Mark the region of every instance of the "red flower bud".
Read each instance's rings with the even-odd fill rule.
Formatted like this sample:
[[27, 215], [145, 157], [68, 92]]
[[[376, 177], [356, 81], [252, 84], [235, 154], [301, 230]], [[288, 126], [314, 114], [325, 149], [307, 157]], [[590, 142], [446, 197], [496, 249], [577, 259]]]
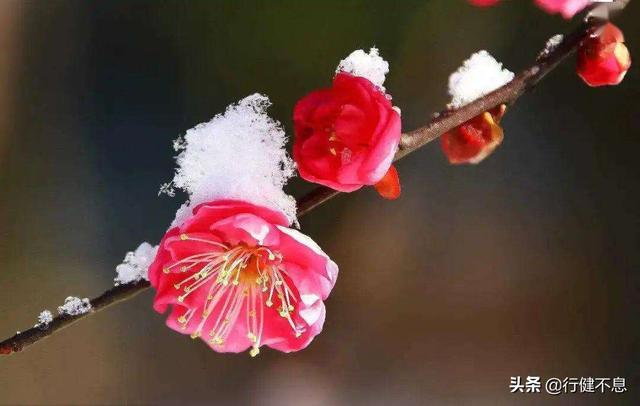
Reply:
[[[535, 0], [535, 3], [549, 14], [561, 13], [565, 19], [569, 19], [589, 5], [593, 0]], [[473, 5], [481, 7], [487, 7], [495, 5], [500, 1], [498, 0], [468, 0]]]
[[631, 64], [630, 54], [624, 43], [624, 37], [622, 32], [613, 24], [607, 22], [599, 31], [589, 38], [583, 43], [578, 51], [577, 58], [577, 73], [587, 85], [594, 87], [608, 85], [617, 85], [622, 81]]
[[506, 109], [506, 105], [500, 105], [494, 109], [477, 116], [452, 130], [442, 135], [441, 140], [441, 146], [450, 163], [453, 164], [477, 164], [493, 152], [493, 150], [503, 141], [503, 131], [499, 123]]
[[499, 1], [500, 0], [469, 0], [469, 2], [473, 5], [481, 7], [487, 7], [496, 5]]

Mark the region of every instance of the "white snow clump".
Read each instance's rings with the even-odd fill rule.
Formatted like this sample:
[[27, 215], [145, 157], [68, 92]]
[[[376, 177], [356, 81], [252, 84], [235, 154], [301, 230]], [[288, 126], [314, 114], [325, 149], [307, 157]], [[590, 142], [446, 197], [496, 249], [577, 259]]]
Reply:
[[224, 114], [218, 114], [208, 122], [202, 123], [187, 131], [185, 135], [174, 142], [174, 148], [181, 153], [176, 157], [178, 167], [170, 186], [162, 185], [166, 193], [174, 186], [187, 192], [189, 199], [178, 211], [172, 225], [181, 224], [191, 213], [192, 208], [201, 203], [220, 199], [236, 199], [280, 211], [289, 219], [290, 223], [296, 223], [296, 200], [284, 192], [283, 187], [295, 172], [295, 165], [285, 150], [287, 137], [280, 123], [267, 115], [266, 110], [271, 104], [269, 97], [256, 93], [228, 106]]
[[378, 48], [372, 47], [368, 54], [361, 49], [356, 50], [340, 62], [335, 73], [344, 72], [349, 73], [355, 76], [363, 77], [369, 80], [382, 91], [386, 91], [383, 85], [389, 70], [389, 63], [380, 56]]
[[60, 315], [69, 315], [74, 316], [83, 314], [89, 312], [91, 309], [91, 304], [88, 298], [81, 299], [77, 297], [70, 297], [72, 296], [66, 298], [64, 304], [58, 307], [58, 311]]
[[45, 328], [53, 321], [53, 316], [50, 310], [43, 310], [39, 315], [37, 320], [38, 320], [37, 324], [34, 325], [34, 327]]
[[116, 267], [117, 276], [114, 280], [116, 286], [123, 284], [140, 281], [141, 279], [148, 280], [148, 269], [155, 257], [158, 246], [153, 246], [146, 242], [142, 242], [135, 251], [129, 252], [125, 255], [123, 262]]
[[452, 101], [449, 105], [450, 108], [459, 108], [493, 91], [514, 79], [514, 74], [507, 69], [503, 69], [502, 64], [495, 59], [485, 50], [481, 50], [473, 55], [463, 63], [461, 67], [449, 77], [449, 93], [452, 97]]

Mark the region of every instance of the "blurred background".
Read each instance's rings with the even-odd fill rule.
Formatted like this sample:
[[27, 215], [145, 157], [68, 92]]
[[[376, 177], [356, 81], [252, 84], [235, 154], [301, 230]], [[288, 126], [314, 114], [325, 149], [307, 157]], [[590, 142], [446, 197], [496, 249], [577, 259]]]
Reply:
[[[397, 202], [382, 201], [372, 189], [340, 196], [302, 220], [302, 226], [341, 267], [341, 275], [329, 301], [325, 331], [303, 352], [287, 355], [265, 349], [258, 358], [215, 354], [203, 344], [172, 332], [151, 308], [152, 291], [96, 315], [17, 355], [0, 359], [0, 404], [206, 404], [314, 405], [393, 404], [638, 404], [640, 351], [640, 205], [638, 156], [640, 124], [640, 53], [640, 4], [633, 2], [617, 24], [623, 29], [636, 64], [619, 87], [590, 89], [575, 75], [573, 61], [564, 64], [506, 113], [504, 144], [480, 166], [450, 167], [435, 142], [398, 163], [404, 193]], [[41, 309], [55, 310], [68, 295], [94, 297], [112, 285], [115, 265], [142, 241], [158, 242], [184, 197], [157, 197], [159, 185], [173, 177], [172, 139], [256, 90], [268, 94], [274, 103], [269, 112], [291, 132], [291, 110], [297, 99], [314, 88], [328, 86], [337, 62], [355, 49], [377, 45], [392, 67], [385, 85], [403, 111], [403, 129], [417, 128], [445, 106], [448, 74], [473, 52], [485, 48], [514, 72], [527, 66], [552, 34], [568, 31], [576, 24], [544, 13], [527, 1], [508, 1], [496, 8], [478, 9], [461, 0], [381, 1], [0, 1], [0, 239], [0, 337], [33, 325]], [[550, 377], [626, 377], [628, 393], [579, 395], [510, 394], [509, 378], [516, 375]], [[298, 178], [288, 188], [297, 197], [310, 187]]]

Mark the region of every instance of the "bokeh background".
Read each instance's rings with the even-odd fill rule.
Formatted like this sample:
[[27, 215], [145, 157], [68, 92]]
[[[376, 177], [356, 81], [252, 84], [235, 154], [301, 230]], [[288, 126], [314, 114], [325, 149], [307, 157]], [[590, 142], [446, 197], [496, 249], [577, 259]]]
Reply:
[[[329, 300], [325, 331], [303, 352], [287, 355], [266, 350], [258, 357], [221, 355], [164, 327], [162, 316], [151, 311], [151, 291], [98, 314], [17, 355], [0, 360], [0, 404], [253, 404], [257, 405], [520, 404], [633, 404], [639, 400], [640, 198], [639, 187], [640, 76], [635, 65], [620, 87], [590, 89], [577, 78], [572, 61], [563, 65], [509, 110], [504, 120], [505, 141], [495, 154], [477, 167], [450, 167], [435, 142], [398, 163], [404, 193], [397, 202], [382, 201], [372, 189], [340, 196], [302, 220], [303, 231], [314, 238], [342, 267], [338, 283]], [[159, 185], [173, 176], [171, 141], [189, 128], [212, 117], [230, 103], [256, 91], [269, 94], [274, 104], [269, 113], [291, 130], [291, 109], [298, 98], [312, 89], [328, 85], [337, 62], [354, 49], [377, 45], [392, 67], [385, 85], [403, 111], [404, 129], [419, 127], [445, 105], [447, 75], [475, 50], [487, 49], [514, 72], [530, 64], [548, 37], [577, 24], [544, 13], [525, 0], [509, 1], [494, 9], [476, 9], [461, 0], [381, 1], [1, 1], [0, 17], [0, 336], [8, 336], [33, 324], [41, 309], [54, 309], [69, 295], [94, 297], [112, 284], [115, 265], [142, 241], [158, 241], [183, 198], [157, 197]], [[629, 391], [621, 395], [510, 395], [509, 378], [517, 375], [626, 377]], [[620, 21], [633, 57], [640, 63], [640, 5], [634, 1]], [[288, 188], [297, 197], [310, 188], [298, 178]]]

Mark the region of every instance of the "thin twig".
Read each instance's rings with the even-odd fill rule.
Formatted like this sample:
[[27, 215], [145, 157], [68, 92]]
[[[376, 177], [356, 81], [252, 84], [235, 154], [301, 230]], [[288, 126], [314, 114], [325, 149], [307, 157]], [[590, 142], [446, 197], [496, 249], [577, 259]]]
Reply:
[[[398, 151], [394, 160], [396, 161], [436, 139], [446, 132], [482, 113], [502, 104], [511, 104], [528, 91], [577, 49], [579, 45], [610, 18], [624, 9], [630, 0], [617, 0], [612, 3], [603, 3], [592, 8], [589, 14], [590, 18], [577, 29], [565, 37], [559, 45], [536, 60], [533, 65], [520, 73], [510, 82], [491, 93], [458, 109], [442, 112], [434, 118], [426, 125], [402, 135]], [[76, 316], [60, 315], [45, 327], [34, 327], [13, 336], [0, 343], [0, 355], [8, 355], [19, 351], [86, 317], [122, 301], [127, 300], [150, 287], [149, 281], [142, 281], [114, 287], [91, 301], [92, 308], [90, 312]], [[298, 199], [298, 217], [303, 216], [341, 193], [322, 186], [315, 189]]]
[[74, 316], [64, 314], [56, 316], [49, 324], [40, 326], [37, 325], [25, 331], [18, 333], [12, 337], [0, 343], [0, 355], [7, 355], [20, 351], [26, 347], [37, 342], [58, 331], [86, 317], [115, 304], [133, 297], [146, 289], [150, 286], [149, 282], [143, 280], [141, 281], [120, 285], [108, 290], [101, 295], [91, 300], [91, 310], [86, 313]]

